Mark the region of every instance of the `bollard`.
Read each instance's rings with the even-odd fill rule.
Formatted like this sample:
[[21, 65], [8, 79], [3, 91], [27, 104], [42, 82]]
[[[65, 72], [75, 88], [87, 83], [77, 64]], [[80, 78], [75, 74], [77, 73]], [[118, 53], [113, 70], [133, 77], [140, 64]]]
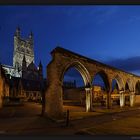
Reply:
[[66, 115], [66, 125], [68, 128], [69, 124], [69, 110], [67, 110]]

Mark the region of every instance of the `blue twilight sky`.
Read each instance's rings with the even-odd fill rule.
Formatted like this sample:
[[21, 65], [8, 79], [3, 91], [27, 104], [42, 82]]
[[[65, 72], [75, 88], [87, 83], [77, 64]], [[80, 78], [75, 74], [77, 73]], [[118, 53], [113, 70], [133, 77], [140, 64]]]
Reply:
[[84, 6], [67, 6], [0, 6], [0, 60], [2, 64], [12, 65], [13, 49], [13, 37], [17, 26], [21, 27], [21, 34], [23, 38], [27, 38], [31, 30], [34, 36], [35, 62], [37, 66], [41, 59], [44, 69], [44, 73], [46, 78], [46, 66], [51, 59], [50, 52], [53, 49], [58, 45], [60, 45], [65, 48], [80, 54], [107, 64], [117, 67], [132, 73], [140, 75], [140, 6], [119, 6], [115, 5], [105, 6], [90, 5]]

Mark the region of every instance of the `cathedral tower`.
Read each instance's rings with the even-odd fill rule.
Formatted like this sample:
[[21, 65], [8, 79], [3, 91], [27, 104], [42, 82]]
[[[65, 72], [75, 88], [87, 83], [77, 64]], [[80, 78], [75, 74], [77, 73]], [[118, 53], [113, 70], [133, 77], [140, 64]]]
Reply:
[[39, 77], [41, 81], [43, 78], [43, 67], [41, 61], [40, 62], [38, 67], [39, 69]]
[[27, 67], [31, 62], [34, 62], [34, 49], [33, 36], [32, 31], [30, 34], [28, 38], [26, 39], [22, 39], [21, 36], [20, 28], [17, 28], [14, 36], [14, 46], [13, 61], [13, 67], [19, 71], [22, 71], [22, 64], [24, 63], [22, 63], [24, 56], [26, 59], [26, 63]]
[[22, 61], [22, 76], [23, 78], [27, 70], [26, 61], [25, 54]]

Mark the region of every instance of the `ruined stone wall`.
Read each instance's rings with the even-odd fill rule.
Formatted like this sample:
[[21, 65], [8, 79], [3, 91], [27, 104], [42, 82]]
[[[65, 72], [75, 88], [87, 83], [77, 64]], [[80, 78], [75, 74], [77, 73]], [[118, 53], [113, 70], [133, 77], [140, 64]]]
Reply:
[[1, 73], [1, 69], [0, 71], [0, 108], [2, 108], [2, 101], [3, 89], [3, 79]]
[[85, 95], [85, 90], [83, 89], [84, 90], [74, 88], [72, 89], [67, 89], [63, 90], [64, 99], [67, 100], [81, 101], [82, 100], [82, 96]]
[[135, 105], [140, 105], [140, 95], [135, 95]]
[[[63, 114], [63, 110], [62, 85], [64, 75], [67, 70], [72, 67], [76, 68], [79, 72], [83, 78], [85, 84], [86, 94], [87, 103], [88, 103], [87, 107], [88, 109], [91, 104], [91, 97], [92, 99], [91, 93], [93, 93], [89, 90], [92, 90], [91, 84], [96, 74], [100, 74], [104, 81], [105, 82], [107, 99], [107, 107], [110, 108], [111, 106], [111, 101], [112, 83], [112, 79], [116, 79], [117, 82], [119, 87], [119, 90], [125, 92], [125, 88], [126, 82], [129, 86], [129, 92], [134, 94], [135, 90], [135, 84], [137, 80], [140, 80], [140, 77], [112, 67], [102, 63], [96, 61], [85, 57], [75, 53], [69, 51], [59, 47], [57, 47], [51, 52], [52, 56], [52, 61], [48, 64], [47, 69], [48, 87], [46, 91], [45, 98], [46, 102], [45, 107], [45, 112], [49, 115], [47, 116], [56, 117], [60, 116]], [[70, 93], [72, 99], [75, 95], [71, 95], [74, 93]]]

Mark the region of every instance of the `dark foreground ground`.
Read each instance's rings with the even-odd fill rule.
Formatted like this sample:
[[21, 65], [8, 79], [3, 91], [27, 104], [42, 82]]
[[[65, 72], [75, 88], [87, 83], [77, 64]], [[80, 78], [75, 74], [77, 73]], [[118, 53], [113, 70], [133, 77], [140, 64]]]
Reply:
[[[104, 109], [95, 109], [95, 111], [91, 113], [81, 112], [75, 112], [80, 109], [79, 108], [75, 108], [73, 112], [70, 112], [70, 121], [69, 126], [66, 126], [66, 125], [65, 121], [61, 120], [57, 122], [55, 122], [44, 117], [41, 117], [41, 106], [40, 104], [32, 103], [27, 103], [22, 106], [16, 106], [4, 107], [4, 108], [0, 110], [0, 135], [19, 135], [23, 136], [24, 135], [46, 136], [71, 135], [140, 135], [140, 109], [139, 107], [135, 107], [131, 108], [126, 107], [122, 109], [116, 108], [110, 110]], [[65, 106], [66, 110], [67, 106]]]

